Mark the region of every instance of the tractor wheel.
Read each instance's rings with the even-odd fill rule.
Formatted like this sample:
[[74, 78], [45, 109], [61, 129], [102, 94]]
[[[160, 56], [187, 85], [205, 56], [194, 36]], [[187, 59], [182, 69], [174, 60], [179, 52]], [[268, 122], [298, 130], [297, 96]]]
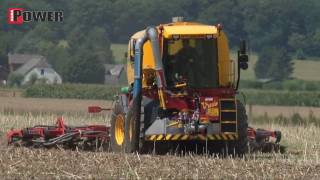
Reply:
[[142, 98], [141, 104], [137, 104], [133, 105], [132, 108], [137, 108], [138, 105], [140, 105], [141, 109], [140, 110], [140, 114], [137, 114], [137, 109], [134, 110], [134, 109], [129, 110], [126, 121], [126, 141], [126, 152], [130, 153], [133, 152], [148, 153], [152, 152], [154, 143], [149, 142], [144, 140], [145, 132], [147, 129], [152, 123], [156, 118], [157, 112], [159, 106], [159, 102], [146, 98]]
[[141, 100], [139, 100], [141, 98], [139, 98], [136, 100], [134, 100], [132, 105], [129, 109], [125, 122], [125, 140], [126, 138], [125, 145], [125, 151], [128, 153], [136, 152], [138, 151], [139, 152], [140, 131], [140, 127], [141, 105]]
[[243, 156], [244, 154], [248, 152], [248, 141], [247, 134], [248, 122], [245, 108], [243, 104], [238, 100], [237, 103], [237, 115], [238, 133], [238, 139], [239, 140], [235, 141], [234, 146], [235, 154], [239, 156]]
[[125, 137], [126, 141], [125, 142], [125, 150], [127, 153], [131, 153], [137, 150], [134, 145], [136, 140], [135, 136], [134, 135], [136, 131], [135, 124], [136, 119], [136, 115], [134, 111], [129, 109], [129, 111], [126, 118], [125, 127]]
[[123, 152], [125, 143], [125, 114], [122, 105], [118, 102], [116, 102], [113, 108], [112, 112], [111, 123], [111, 127], [110, 142], [111, 148], [113, 152]]

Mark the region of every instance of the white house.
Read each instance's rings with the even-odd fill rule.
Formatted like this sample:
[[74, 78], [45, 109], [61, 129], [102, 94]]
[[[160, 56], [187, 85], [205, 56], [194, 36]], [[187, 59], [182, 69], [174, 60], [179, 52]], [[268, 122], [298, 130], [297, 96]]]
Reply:
[[[48, 84], [60, 84], [62, 83], [62, 79], [60, 75], [56, 72], [46, 60], [45, 56], [35, 55], [14, 54], [10, 54], [9, 59], [9, 64], [11, 61], [13, 65], [17, 64], [19, 65], [13, 66], [18, 68], [15, 69], [15, 71], [13, 67], [13, 73], [23, 75], [23, 79], [21, 83], [22, 85], [27, 84], [31, 81], [38, 80]], [[23, 60], [24, 61], [20, 64], [16, 63], [20, 58], [19, 62]]]
[[22, 84], [26, 84], [31, 81], [33, 77], [37, 77], [38, 80], [42, 80], [47, 84], [60, 84], [62, 83], [62, 79], [60, 75], [55, 71], [51, 68], [49, 67], [45, 68], [41, 67], [34, 67], [33, 69], [26, 74], [25, 74], [24, 78], [22, 82]]

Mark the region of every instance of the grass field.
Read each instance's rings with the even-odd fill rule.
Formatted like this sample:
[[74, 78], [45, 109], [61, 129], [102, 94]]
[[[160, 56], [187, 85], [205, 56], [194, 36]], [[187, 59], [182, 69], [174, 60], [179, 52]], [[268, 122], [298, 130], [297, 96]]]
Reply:
[[[314, 59], [312, 60], [295, 60], [293, 61], [294, 65], [294, 71], [292, 77], [303, 80], [314, 81], [320, 81], [319, 71], [320, 67], [320, 61], [315, 61]], [[253, 53], [254, 54], [250, 54], [249, 61], [249, 67], [246, 71], [242, 71], [241, 77], [245, 80], [253, 80], [255, 79], [254, 68], [255, 64], [257, 61], [257, 55]], [[117, 63], [122, 63], [123, 61], [124, 54], [127, 50], [127, 45], [125, 44], [112, 44], [111, 48], [114, 56]], [[236, 59], [236, 53], [231, 53], [231, 59]]]
[[[276, 124], [258, 125], [268, 128], [281, 129], [283, 133], [283, 142], [288, 148], [287, 153], [283, 154], [250, 154], [243, 158], [222, 158], [211, 156], [201, 155], [191, 155], [182, 156], [171, 154], [162, 156], [156, 155], [122, 154], [118, 154], [106, 152], [92, 152], [74, 151], [59, 149], [32, 149], [13, 147], [6, 147], [4, 139], [1, 143], [0, 148], [0, 176], [5, 179], [9, 178], [26, 179], [32, 178], [41, 179], [63, 179], [67, 178], [84, 179], [106, 179], [113, 178], [117, 179], [121, 178], [126, 179], [152, 178], [173, 179], [220, 179], [222, 178], [233, 179], [237, 178], [242, 179], [289, 179], [294, 178], [301, 179], [319, 178], [320, 165], [319, 160], [318, 153], [320, 149], [320, 145], [317, 138], [320, 134], [319, 128], [314, 127], [280, 126]], [[44, 118], [52, 118], [52, 115], [28, 117], [13, 115], [5, 115], [1, 114], [1, 125], [6, 124], [24, 126], [28, 126], [38, 124], [47, 124], [48, 120], [41, 120]], [[72, 117], [66, 117], [68, 123], [82, 124], [83, 122], [92, 123], [102, 123], [101, 119], [96, 118], [80, 122]], [[1, 131], [8, 130], [9, 126], [1, 126]]]
[[[0, 132], [1, 136], [0, 147], [0, 177], [4, 179], [65, 179], [69, 178], [74, 179], [165, 179], [293, 179], [320, 179], [320, 161], [319, 157], [320, 145], [318, 137], [320, 136], [320, 128], [312, 125], [303, 126], [299, 126], [288, 124], [283, 125], [268, 122], [260, 123], [251, 122], [250, 125], [263, 128], [281, 130], [283, 135], [282, 143], [287, 146], [287, 152], [284, 154], [260, 154], [262, 153], [249, 154], [242, 158], [223, 158], [214, 156], [204, 155], [200, 156], [191, 154], [185, 156], [170, 154], [161, 156], [157, 155], [125, 154], [118, 154], [107, 152], [94, 152], [74, 151], [59, 149], [32, 149], [7, 146], [5, 140], [5, 133], [13, 127], [19, 128], [41, 124], [53, 124], [57, 116], [62, 112], [67, 112], [71, 111], [71, 113], [62, 113], [67, 124], [73, 125], [90, 124], [107, 124], [109, 119], [106, 114], [84, 115], [87, 104], [98, 104], [106, 106], [110, 105], [110, 102], [100, 101], [70, 100], [8, 98], [0, 98], [2, 107], [8, 107], [13, 109], [15, 113], [0, 112]], [[29, 112], [43, 112], [41, 113], [27, 113]], [[296, 110], [300, 112], [298, 108]]]

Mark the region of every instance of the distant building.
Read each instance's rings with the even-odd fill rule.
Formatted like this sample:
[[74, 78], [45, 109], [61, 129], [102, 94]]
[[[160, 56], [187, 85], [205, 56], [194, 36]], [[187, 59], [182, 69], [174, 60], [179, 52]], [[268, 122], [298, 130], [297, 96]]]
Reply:
[[112, 85], [120, 84], [121, 82], [121, 81], [125, 75], [124, 70], [125, 72], [124, 65], [118, 64], [106, 64], [104, 65], [105, 69], [105, 84]]
[[9, 71], [8, 67], [4, 65], [0, 65], [0, 85], [6, 85], [7, 78], [8, 78]]
[[13, 72], [18, 69], [23, 65], [27, 63], [29, 61], [33, 59], [43, 59], [44, 57], [40, 55], [28, 54], [13, 54], [9, 53], [8, 56], [8, 60], [9, 68], [10, 72]]
[[9, 54], [9, 68], [11, 73], [19, 74], [23, 75], [22, 85], [26, 84], [35, 78], [36, 79], [41, 80], [45, 83], [50, 84], [60, 84], [62, 83], [62, 79], [60, 75], [55, 71], [47, 61], [45, 57], [40, 55], [15, 54]]

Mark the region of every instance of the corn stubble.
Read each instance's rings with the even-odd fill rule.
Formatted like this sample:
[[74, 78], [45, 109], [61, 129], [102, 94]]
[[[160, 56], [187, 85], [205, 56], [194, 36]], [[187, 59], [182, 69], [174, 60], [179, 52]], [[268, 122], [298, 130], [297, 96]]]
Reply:
[[[191, 154], [184, 156], [173, 154], [163, 156], [148, 154], [150, 155], [132, 154], [118, 154], [107, 152], [89, 152], [77, 150], [73, 151], [59, 148], [47, 149], [32, 149], [21, 147], [6, 146], [5, 133], [12, 127], [19, 128], [41, 124], [53, 124], [57, 115], [51, 113], [33, 114], [12, 114], [0, 113], [0, 130], [1, 134], [0, 151], [0, 177], [4, 179], [28, 179], [32, 178], [39, 179], [64, 179], [68, 178], [77, 179], [117, 179], [121, 178], [126, 179], [152, 178], [173, 179], [232, 179], [236, 178], [243, 179], [255, 179], [259, 178], [266, 179], [289, 179], [293, 178], [304, 179], [320, 179], [320, 168], [319, 157], [320, 143], [318, 139], [320, 135], [320, 131], [319, 127], [311, 125], [307, 126], [288, 125], [281, 125], [274, 123], [268, 123], [256, 125], [257, 127], [277, 129], [281, 130], [283, 134], [283, 144], [287, 146], [287, 153], [283, 154], [249, 154], [242, 158], [222, 158], [215, 156], [204, 155], [200, 156]], [[66, 122], [71, 125], [92, 124], [99, 124], [106, 123], [106, 116], [85, 116], [82, 114], [69, 114], [64, 117]]]

